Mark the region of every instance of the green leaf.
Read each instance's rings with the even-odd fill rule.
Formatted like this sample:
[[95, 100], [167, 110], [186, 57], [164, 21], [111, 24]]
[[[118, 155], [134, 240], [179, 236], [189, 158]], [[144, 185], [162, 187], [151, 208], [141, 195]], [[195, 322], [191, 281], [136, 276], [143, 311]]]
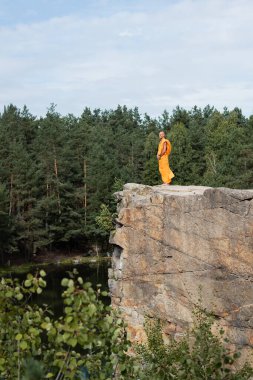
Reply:
[[73, 310], [72, 307], [65, 307], [64, 310], [66, 314], [70, 314], [72, 311]]
[[92, 316], [96, 313], [97, 309], [95, 305], [93, 304], [89, 304], [88, 309], [89, 315]]
[[46, 281], [45, 281], [41, 278], [39, 278], [39, 285], [44, 288], [45, 286], [46, 288]]
[[63, 278], [61, 282], [61, 284], [63, 287], [67, 287], [68, 285], [69, 280], [67, 278]]
[[74, 282], [71, 278], [68, 282], [68, 287], [73, 287], [74, 286]]
[[19, 334], [16, 335], [15, 338], [18, 342], [19, 341], [22, 339], [23, 335], [19, 333]]
[[32, 284], [31, 280], [25, 280], [24, 285], [26, 287], [30, 287]]
[[23, 350], [27, 349], [28, 345], [26, 341], [21, 341], [20, 344], [20, 348]]
[[53, 373], [49, 372], [48, 374], [47, 372], [46, 378], [48, 379], [53, 377], [55, 375]]
[[41, 294], [42, 292], [42, 290], [39, 286], [36, 291], [38, 293], [36, 294]]
[[71, 340], [70, 338], [68, 342], [69, 344], [70, 345], [74, 348], [77, 344], [77, 339], [75, 338], [71, 338]]
[[49, 331], [52, 325], [50, 322], [44, 322], [41, 324], [41, 328], [45, 329], [45, 330]]
[[19, 301], [23, 299], [23, 295], [24, 294], [20, 293], [16, 295], [16, 299]]
[[69, 339], [70, 335], [70, 333], [67, 333], [67, 332], [63, 334], [63, 341], [65, 341], [65, 342]]
[[45, 277], [46, 276], [46, 272], [44, 270], [40, 270], [39, 274], [40, 274], [41, 277]]

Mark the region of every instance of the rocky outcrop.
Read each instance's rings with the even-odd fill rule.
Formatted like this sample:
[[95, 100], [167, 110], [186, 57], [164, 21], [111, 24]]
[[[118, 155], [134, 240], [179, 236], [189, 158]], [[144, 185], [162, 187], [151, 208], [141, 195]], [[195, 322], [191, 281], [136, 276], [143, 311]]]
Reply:
[[118, 201], [118, 214], [116, 230], [111, 236], [111, 243], [115, 245], [109, 277], [109, 285], [113, 304], [120, 308], [128, 324], [129, 332], [132, 340], [142, 340], [144, 316], [158, 317], [166, 321], [165, 333], [172, 333], [178, 336], [192, 321], [192, 311], [201, 294], [203, 307], [213, 311], [219, 322], [224, 328], [229, 339], [235, 346], [243, 346], [246, 351], [253, 347], [253, 190], [235, 190], [224, 188], [213, 188], [194, 186], [156, 186], [152, 187], [134, 184], [127, 184], [122, 192], [116, 194]]

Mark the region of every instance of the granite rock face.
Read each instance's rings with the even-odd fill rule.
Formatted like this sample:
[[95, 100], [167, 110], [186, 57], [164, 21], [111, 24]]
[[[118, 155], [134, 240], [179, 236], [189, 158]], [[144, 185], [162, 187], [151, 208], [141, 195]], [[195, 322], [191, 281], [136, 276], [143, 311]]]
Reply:
[[120, 308], [127, 322], [131, 339], [141, 341], [144, 337], [143, 324], [145, 316], [156, 317], [166, 321], [165, 333], [179, 336], [192, 321], [192, 311], [200, 296], [202, 297], [202, 305], [215, 313], [218, 324], [222, 326], [233, 345], [244, 348], [245, 354], [253, 348], [253, 190], [235, 190], [224, 188], [213, 188], [194, 186], [156, 186], [152, 187], [134, 184], [127, 184], [122, 192], [116, 194], [118, 201], [118, 215], [116, 232], [111, 235], [111, 243], [115, 245], [112, 262], [112, 268], [109, 273], [109, 285], [112, 298], [112, 304]]

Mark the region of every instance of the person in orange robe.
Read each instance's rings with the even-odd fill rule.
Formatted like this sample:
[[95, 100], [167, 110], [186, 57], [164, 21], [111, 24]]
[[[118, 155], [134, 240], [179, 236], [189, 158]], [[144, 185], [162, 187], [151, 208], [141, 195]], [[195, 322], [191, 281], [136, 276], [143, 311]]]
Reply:
[[159, 165], [159, 171], [161, 175], [163, 183], [169, 185], [174, 175], [169, 166], [169, 164], [168, 157], [171, 151], [171, 145], [168, 139], [165, 138], [165, 134], [162, 130], [159, 134], [159, 136], [160, 142], [158, 148], [157, 157]]

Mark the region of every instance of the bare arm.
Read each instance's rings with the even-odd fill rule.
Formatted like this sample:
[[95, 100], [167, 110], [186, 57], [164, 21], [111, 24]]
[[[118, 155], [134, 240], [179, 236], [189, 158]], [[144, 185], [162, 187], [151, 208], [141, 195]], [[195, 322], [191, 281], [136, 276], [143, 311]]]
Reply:
[[165, 154], [167, 150], [167, 144], [168, 143], [164, 142], [163, 147], [161, 154], [161, 156]]
[[158, 160], [166, 153], [167, 149], [167, 144], [168, 143], [164, 142], [162, 150], [160, 155], [157, 155]]

